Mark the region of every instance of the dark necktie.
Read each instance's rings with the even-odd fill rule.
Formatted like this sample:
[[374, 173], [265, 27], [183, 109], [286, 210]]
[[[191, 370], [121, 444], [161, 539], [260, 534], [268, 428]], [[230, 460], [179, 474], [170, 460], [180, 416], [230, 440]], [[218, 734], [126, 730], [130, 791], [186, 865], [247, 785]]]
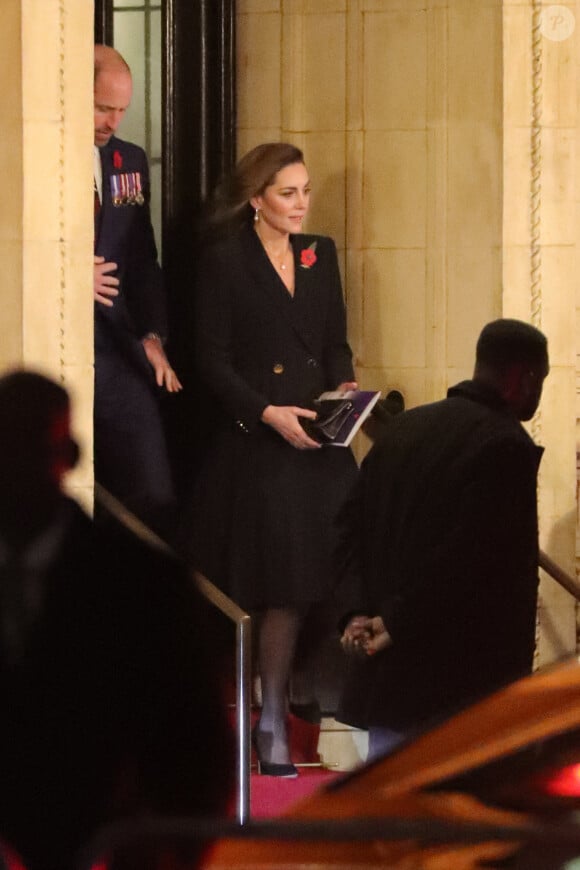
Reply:
[[97, 239], [101, 206], [96, 180], [94, 180], [94, 236], [95, 240]]

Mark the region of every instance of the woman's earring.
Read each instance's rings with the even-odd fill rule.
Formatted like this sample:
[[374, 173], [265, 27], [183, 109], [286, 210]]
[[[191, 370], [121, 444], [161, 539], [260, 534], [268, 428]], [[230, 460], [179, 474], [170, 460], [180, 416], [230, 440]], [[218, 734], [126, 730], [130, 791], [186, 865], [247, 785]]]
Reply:
[[257, 222], [259, 221], [259, 208], [257, 207], [255, 208], [254, 221]]

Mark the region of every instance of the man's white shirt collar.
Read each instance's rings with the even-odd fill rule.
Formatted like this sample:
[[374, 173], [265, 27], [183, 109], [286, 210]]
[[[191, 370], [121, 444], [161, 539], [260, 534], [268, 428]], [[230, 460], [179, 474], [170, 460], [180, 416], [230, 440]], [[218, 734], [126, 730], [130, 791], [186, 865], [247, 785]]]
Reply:
[[98, 192], [100, 200], [102, 204], [103, 199], [102, 180], [102, 168], [100, 152], [99, 148], [94, 144], [94, 178]]

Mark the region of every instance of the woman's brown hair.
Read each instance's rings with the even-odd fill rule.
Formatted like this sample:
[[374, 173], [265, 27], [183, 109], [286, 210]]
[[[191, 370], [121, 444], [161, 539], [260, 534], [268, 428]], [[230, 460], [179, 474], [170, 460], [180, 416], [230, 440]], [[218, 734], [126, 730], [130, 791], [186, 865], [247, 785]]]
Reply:
[[236, 165], [230, 176], [218, 186], [212, 198], [206, 223], [207, 230], [218, 234], [233, 232], [252, 219], [253, 211], [249, 201], [252, 197], [262, 194], [267, 187], [273, 183], [277, 173], [287, 166], [296, 163], [305, 163], [302, 151], [292, 144], [281, 142], [269, 142], [257, 146], [245, 154]]

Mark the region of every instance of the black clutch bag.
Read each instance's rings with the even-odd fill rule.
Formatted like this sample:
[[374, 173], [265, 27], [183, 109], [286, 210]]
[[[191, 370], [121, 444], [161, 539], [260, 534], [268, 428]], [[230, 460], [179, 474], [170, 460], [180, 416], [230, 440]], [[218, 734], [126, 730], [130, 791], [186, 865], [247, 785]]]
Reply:
[[351, 413], [353, 408], [353, 403], [347, 399], [328, 399], [324, 400], [315, 400], [314, 409], [317, 413], [317, 417], [314, 421], [307, 418], [301, 418], [301, 424], [310, 437], [322, 443], [332, 442], [336, 437]]

